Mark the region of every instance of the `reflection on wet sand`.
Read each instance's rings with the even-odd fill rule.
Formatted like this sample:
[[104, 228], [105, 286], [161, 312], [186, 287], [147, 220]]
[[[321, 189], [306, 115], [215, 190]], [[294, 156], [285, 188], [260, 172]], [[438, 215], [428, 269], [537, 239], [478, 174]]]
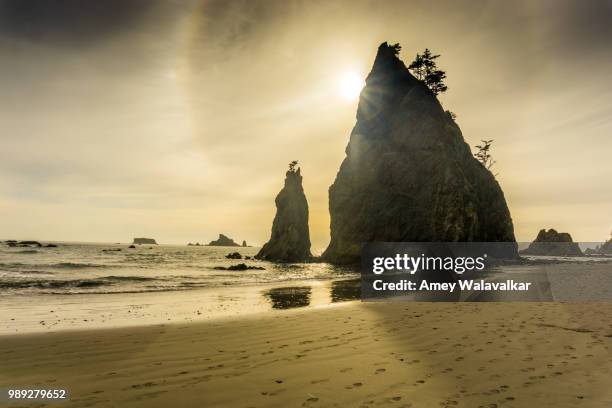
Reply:
[[314, 283], [310, 286], [304, 285], [272, 288], [263, 292], [263, 296], [273, 309], [286, 309], [310, 306], [318, 306], [333, 303], [358, 300], [361, 299], [361, 288], [359, 279], [347, 279], [323, 283]]
[[310, 304], [311, 296], [311, 288], [307, 286], [303, 286], [299, 287], [283, 287], [271, 289], [265, 292], [264, 296], [270, 300], [273, 309], [288, 309], [292, 308], [305, 307]]
[[331, 299], [333, 303], [353, 300], [357, 300], [361, 299], [361, 284], [359, 279], [352, 279], [350, 280], [343, 280], [333, 281], [331, 284]]

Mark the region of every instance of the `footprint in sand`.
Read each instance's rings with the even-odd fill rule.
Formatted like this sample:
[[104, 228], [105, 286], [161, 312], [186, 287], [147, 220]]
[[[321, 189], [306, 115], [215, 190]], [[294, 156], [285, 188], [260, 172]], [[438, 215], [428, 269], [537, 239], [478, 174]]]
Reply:
[[157, 383], [153, 382], [145, 382], [147, 383], [139, 384], [134, 384], [130, 387], [137, 389], [139, 389], [145, 387], [150, 387], [158, 385]]
[[316, 397], [309, 397], [302, 405], [303, 407], [307, 407], [311, 406], [311, 404], [315, 403], [320, 399]]

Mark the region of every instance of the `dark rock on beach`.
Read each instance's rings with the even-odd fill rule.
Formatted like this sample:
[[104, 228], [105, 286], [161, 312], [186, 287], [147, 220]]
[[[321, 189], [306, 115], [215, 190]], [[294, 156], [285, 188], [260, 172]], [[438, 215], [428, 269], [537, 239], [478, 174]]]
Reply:
[[531, 243], [527, 249], [520, 251], [521, 255], [561, 256], [583, 256], [583, 254], [577, 243], [574, 243], [570, 234], [568, 233], [560, 233], [552, 228], [548, 230], [544, 229], [540, 230], [535, 240]]
[[293, 164], [286, 173], [284, 186], [275, 199], [277, 211], [272, 226], [271, 238], [256, 255], [256, 259], [285, 262], [295, 262], [307, 260], [311, 257], [310, 248], [311, 244], [310, 240], [308, 222], [308, 205], [302, 184], [302, 178], [300, 168], [295, 169]]
[[[502, 190], [493, 174], [475, 159], [456, 122], [447, 114], [434, 94], [422, 81], [416, 79], [398, 57], [395, 47], [382, 43], [380, 47], [360, 98], [354, 127], [346, 151], [346, 156], [329, 191], [329, 205], [331, 221], [331, 242], [321, 258], [332, 263], [358, 263], [363, 243], [376, 241], [395, 242], [458, 242], [515, 242], [512, 219]], [[517, 257], [517, 246], [510, 244], [506, 257]]]
[[207, 245], [212, 246], [230, 246], [234, 247], [241, 246], [238, 244], [232, 239], [223, 234], [219, 234], [219, 238], [216, 240], [212, 241]]

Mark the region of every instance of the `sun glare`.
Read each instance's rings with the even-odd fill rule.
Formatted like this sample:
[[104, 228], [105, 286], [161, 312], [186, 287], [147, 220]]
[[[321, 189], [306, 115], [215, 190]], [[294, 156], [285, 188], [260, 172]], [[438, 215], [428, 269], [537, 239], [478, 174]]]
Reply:
[[348, 101], [352, 101], [356, 100], [359, 96], [361, 91], [365, 84], [361, 76], [354, 72], [346, 73], [340, 78], [340, 94], [342, 98]]

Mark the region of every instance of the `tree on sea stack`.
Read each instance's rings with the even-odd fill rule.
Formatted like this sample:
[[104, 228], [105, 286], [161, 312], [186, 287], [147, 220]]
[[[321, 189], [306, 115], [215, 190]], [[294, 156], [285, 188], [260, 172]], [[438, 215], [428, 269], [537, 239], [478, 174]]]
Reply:
[[[474, 146], [479, 150], [474, 155], [475, 158], [488, 170], [492, 172], [492, 167], [495, 165], [496, 161], [492, 159], [491, 152], [491, 146], [494, 140], [493, 138], [489, 140], [481, 140], [482, 144]], [[496, 177], [497, 173], [494, 174]]]
[[275, 199], [277, 211], [273, 223], [271, 237], [255, 257], [258, 259], [283, 262], [295, 262], [304, 261], [311, 258], [308, 219], [308, 205], [302, 184], [301, 169], [297, 167], [298, 161], [292, 161], [286, 174], [284, 186]]
[[[416, 78], [424, 82], [436, 96], [437, 95], [448, 90], [447, 85], [443, 82], [446, 78], [446, 73], [438, 68], [435, 60], [441, 56], [432, 54], [430, 50], [427, 47], [422, 54], [417, 53], [415, 59], [408, 67], [412, 72]], [[398, 44], [396, 44], [393, 49], [397, 49]]]

